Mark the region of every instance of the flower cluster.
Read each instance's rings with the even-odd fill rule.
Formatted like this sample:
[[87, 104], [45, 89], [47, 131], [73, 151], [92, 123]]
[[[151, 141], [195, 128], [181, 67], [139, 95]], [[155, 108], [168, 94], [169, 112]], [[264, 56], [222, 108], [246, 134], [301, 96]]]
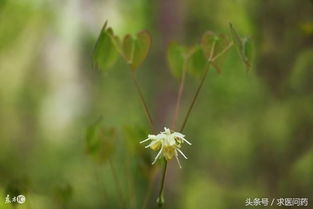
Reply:
[[178, 151], [186, 160], [187, 158], [184, 153], [180, 150], [182, 144], [185, 142], [190, 145], [192, 144], [183, 137], [186, 137], [182, 134], [178, 132], [174, 132], [167, 128], [164, 128], [164, 131], [156, 135], [148, 135], [148, 138], [140, 142], [141, 144], [150, 140], [151, 142], [144, 148], [150, 148], [155, 151], [159, 150], [159, 151], [154, 160], [152, 163], [153, 164], [159, 159], [163, 156], [167, 160], [173, 159], [174, 155], [176, 159], [180, 168], [182, 167], [178, 158]]

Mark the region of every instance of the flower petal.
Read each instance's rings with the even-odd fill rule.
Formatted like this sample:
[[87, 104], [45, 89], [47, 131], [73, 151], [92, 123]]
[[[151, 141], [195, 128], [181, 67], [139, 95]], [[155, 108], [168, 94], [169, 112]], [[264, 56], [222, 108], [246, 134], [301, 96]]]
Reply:
[[192, 145], [191, 143], [184, 138], [180, 138], [187, 143], [187, 144]]
[[163, 150], [163, 147], [162, 147], [157, 155], [152, 163], [152, 165], [155, 164], [156, 160], [157, 161], [161, 154]]
[[185, 155], [181, 150], [177, 148], [177, 149], [182, 156], [186, 159], [188, 159]]
[[144, 140], [139, 142], [141, 144], [150, 140], [152, 139], [148, 138]]

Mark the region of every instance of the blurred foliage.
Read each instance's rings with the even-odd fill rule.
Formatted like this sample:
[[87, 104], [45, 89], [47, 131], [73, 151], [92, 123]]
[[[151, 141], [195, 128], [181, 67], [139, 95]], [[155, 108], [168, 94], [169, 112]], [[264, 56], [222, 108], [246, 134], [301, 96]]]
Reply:
[[100, 162], [104, 162], [110, 158], [113, 151], [114, 151], [114, 147], [116, 135], [115, 130], [111, 128], [112, 129], [106, 129], [102, 127], [101, 128], [102, 118], [101, 116], [96, 122], [88, 127], [86, 133], [86, 150], [87, 154], [89, 154], [93, 157], [98, 161]]
[[65, 183], [63, 184], [57, 185], [56, 189], [55, 190], [55, 194], [56, 202], [58, 202], [61, 208], [65, 208], [69, 207], [67, 206], [73, 194], [73, 190], [71, 186], [71, 185]]
[[[177, 79], [170, 74], [180, 76], [185, 57], [189, 58], [188, 71], [180, 115], [185, 115], [198, 84], [203, 71], [204, 61], [210, 54], [212, 40], [218, 41], [216, 55], [233, 42], [237, 48], [232, 47], [216, 61], [215, 69], [209, 69], [206, 80], [183, 134], [194, 144], [186, 152], [189, 159], [183, 162], [183, 169], [179, 169], [175, 163], [170, 163], [167, 175], [165, 193], [166, 200], [165, 208], [205, 208], [229, 209], [244, 208], [245, 198], [266, 197], [270, 198], [291, 197], [307, 197], [311, 206], [313, 182], [313, 131], [313, 104], [312, 1], [277, 0], [273, 1], [256, 0], [216, 1], [199, 0], [189, 1], [166, 0], [156, 1], [139, 0], [121, 1], [106, 0], [90, 1], [31, 0], [25, 1], [1, 0], [0, 8], [0, 208], [39, 208], [48, 209], [67, 208], [84, 209], [107, 208], [154, 208], [158, 190], [159, 178], [158, 166], [151, 166], [152, 155], [137, 143], [146, 138], [148, 133], [156, 133], [169, 124], [175, 104], [178, 86]], [[156, 130], [149, 130], [142, 108], [127, 72], [130, 67], [143, 69], [137, 72], [137, 77], [156, 123]], [[26, 205], [5, 204], [6, 195], [14, 196], [21, 193], [26, 196]], [[121, 47], [125, 39], [130, 41], [126, 60]], [[107, 26], [100, 30], [104, 20], [108, 20]], [[93, 70], [94, 64], [104, 72]], [[228, 29], [230, 21], [236, 30]], [[151, 33], [143, 32], [135, 33], [145, 28]]]

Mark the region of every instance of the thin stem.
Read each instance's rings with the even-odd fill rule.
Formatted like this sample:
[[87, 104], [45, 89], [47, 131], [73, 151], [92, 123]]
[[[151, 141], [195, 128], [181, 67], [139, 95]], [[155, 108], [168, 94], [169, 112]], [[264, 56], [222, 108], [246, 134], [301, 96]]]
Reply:
[[190, 114], [197, 99], [200, 91], [202, 87], [207, 76], [207, 75], [209, 68], [209, 64], [207, 64], [206, 69], [200, 83], [192, 100], [192, 102], [188, 109], [188, 110], [183, 123], [181, 128], [180, 131], [181, 132], [183, 131], [189, 118]]
[[215, 49], [216, 42], [213, 42], [207, 64], [206, 68], [200, 83], [192, 100], [192, 101], [191, 105], [190, 105], [188, 110], [181, 128], [180, 131], [181, 132], [183, 131], [189, 118], [190, 114], [197, 99], [200, 91], [204, 83], [205, 79], [206, 79], [210, 64], [214, 64], [213, 63], [218, 57], [224, 53], [231, 47], [232, 43], [228, 46], [220, 53], [214, 57], [213, 57]]
[[210, 56], [209, 55], [209, 60], [211, 60], [214, 54], [215, 47], [216, 45], [216, 41], [214, 41], [211, 47]]
[[136, 77], [136, 74], [133, 70], [131, 73], [132, 76], [131, 76], [136, 88], [138, 94], [140, 98], [141, 102], [143, 105], [145, 114], [148, 121], [152, 129], [153, 129], [153, 121], [149, 110], [148, 107], [147, 103], [145, 101], [143, 94], [139, 85]]
[[157, 202], [159, 209], [162, 209], [164, 204], [164, 191], [165, 179], [167, 167], [167, 161], [168, 160], [164, 159], [164, 166], [163, 170], [162, 177], [161, 185], [159, 195], [157, 199]]
[[184, 87], [186, 74], [187, 68], [187, 63], [185, 62], [183, 67], [183, 71], [182, 76], [181, 78], [178, 92], [177, 97], [175, 110], [174, 117], [172, 124], [172, 127], [175, 131], [176, 127], [176, 123], [178, 118], [181, 102], [181, 99]]

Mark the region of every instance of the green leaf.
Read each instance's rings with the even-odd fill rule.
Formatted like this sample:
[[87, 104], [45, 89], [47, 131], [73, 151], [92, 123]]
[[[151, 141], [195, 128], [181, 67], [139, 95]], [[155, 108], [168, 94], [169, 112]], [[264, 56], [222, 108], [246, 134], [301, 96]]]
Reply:
[[128, 34], [125, 36], [122, 45], [122, 54], [124, 58], [130, 66], [131, 70], [135, 71], [142, 64], [146, 57], [149, 51], [151, 44], [151, 38], [150, 34], [146, 31], [142, 31], [137, 34], [135, 39], [130, 35]]
[[242, 43], [241, 39], [239, 35], [232, 25], [231, 23], [229, 24], [232, 37], [233, 40], [235, 44], [239, 49], [241, 52], [242, 50]]
[[201, 76], [205, 70], [205, 69], [207, 66], [208, 62], [206, 57], [205, 57], [203, 49], [199, 46], [197, 45], [194, 50], [192, 54], [190, 56], [188, 60], [188, 71], [191, 75], [196, 76]]
[[115, 130], [111, 128], [112, 129], [106, 129], [102, 128], [102, 118], [99, 118], [96, 122], [88, 127], [86, 133], [86, 152], [91, 156], [97, 161], [100, 162], [104, 162], [109, 159], [113, 151], [114, 146], [113, 142], [115, 138]]
[[120, 55], [123, 55], [122, 50], [122, 45], [121, 41], [118, 36], [114, 35], [112, 28], [108, 28], [108, 30], [107, 31], [111, 39], [112, 43], [113, 43], [116, 50], [117, 50]]
[[215, 45], [213, 49], [213, 44], [214, 46], [217, 40], [217, 39], [216, 35], [213, 32], [209, 31], [205, 33], [204, 33], [201, 40], [201, 46], [203, 50], [205, 55], [208, 59], [213, 56]]
[[230, 22], [229, 27], [230, 25], [230, 30], [232, 37], [233, 40], [237, 48], [241, 59], [248, 71], [251, 67], [251, 65], [248, 57], [251, 56], [247, 54], [248, 52], [248, 39], [242, 39], [239, 35], [235, 29]]
[[207, 32], [202, 36], [201, 45], [202, 48], [205, 54], [205, 55], [208, 59], [213, 58], [220, 53], [228, 46], [229, 42], [224, 35], [217, 35], [212, 32], [208, 31], [210, 32]]
[[137, 69], [143, 62], [148, 54], [149, 51], [151, 46], [151, 37], [148, 31], [142, 31], [137, 34], [136, 39], [134, 42], [134, 51], [133, 58], [131, 66], [131, 68], [133, 71]]
[[170, 72], [177, 78], [181, 77], [183, 71], [185, 59], [185, 53], [186, 49], [178, 44], [176, 43], [171, 43], [168, 48], [167, 53], [167, 59], [169, 64]]
[[252, 46], [251, 42], [248, 38], [244, 38], [242, 39], [243, 47], [243, 52], [246, 58], [246, 59], [245, 63], [248, 69], [252, 68], [251, 67], [252, 51]]
[[105, 22], [103, 26], [95, 46], [94, 53], [93, 57], [95, 66], [99, 69], [103, 70], [107, 70], [116, 62], [117, 56], [117, 52], [114, 43], [113, 43], [111, 38], [113, 35], [113, 31], [111, 28], [107, 29], [106, 26], [107, 26], [107, 22]]
[[210, 31], [205, 33], [202, 37], [201, 44], [201, 46], [207, 59], [216, 71], [216, 72], [220, 73], [221, 71], [221, 67], [219, 67], [223, 64], [225, 56], [225, 52], [224, 50], [228, 47], [229, 43], [228, 39], [223, 35], [217, 35]]
[[124, 38], [123, 40], [122, 47], [124, 59], [126, 60], [128, 64], [132, 64], [133, 60], [134, 50], [135, 49], [134, 40], [131, 36], [130, 34], [127, 34]]

